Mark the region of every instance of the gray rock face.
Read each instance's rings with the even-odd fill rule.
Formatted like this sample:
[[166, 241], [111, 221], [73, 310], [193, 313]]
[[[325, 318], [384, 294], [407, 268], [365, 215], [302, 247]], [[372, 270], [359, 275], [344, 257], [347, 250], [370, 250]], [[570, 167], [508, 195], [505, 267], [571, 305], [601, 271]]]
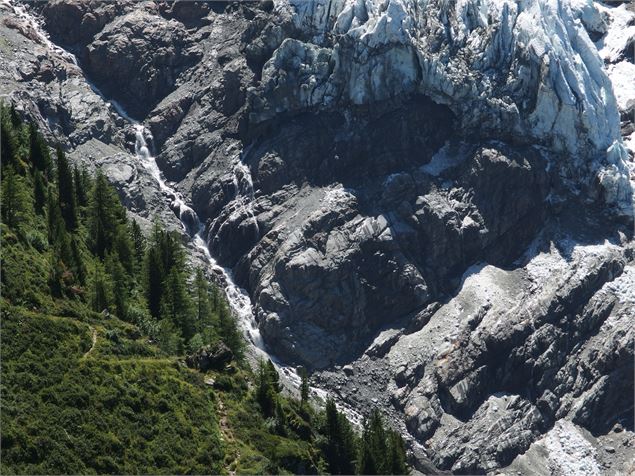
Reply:
[[198, 60], [200, 54], [192, 45], [183, 25], [173, 20], [168, 21], [142, 9], [138, 8], [123, 16], [118, 17], [104, 28], [84, 50], [82, 54], [82, 65], [90, 75], [106, 94], [122, 103], [133, 117], [143, 117], [164, 97], [173, 90], [178, 76]]
[[[619, 124], [619, 112], [628, 113], [628, 100], [611, 89], [600, 57], [608, 62], [609, 79], [626, 57], [610, 36], [622, 13], [589, 3], [565, 1], [556, 11], [548, 2], [430, 2], [320, 1], [224, 5], [196, 2], [95, 3], [58, 0], [39, 7], [50, 37], [80, 54], [80, 68], [38, 32], [38, 26], [12, 7], [2, 4], [0, 62], [2, 95], [43, 126], [49, 137], [63, 139], [72, 159], [105, 170], [133, 214], [147, 220], [157, 213], [168, 225], [181, 226], [153, 177], [133, 156], [134, 128], [88, 84], [89, 79], [141, 120], [153, 136], [146, 138], [163, 174], [188, 200], [205, 225], [210, 251], [249, 292], [260, 331], [272, 353], [289, 363], [301, 363], [314, 370], [313, 383], [359, 413], [378, 405], [408, 440], [413, 465], [423, 472], [483, 473], [527, 468], [527, 460], [562, 474], [609, 465], [596, 448], [615, 448], [615, 462], [628, 462], [630, 448], [606, 436], [616, 422], [625, 427], [624, 441], [632, 441], [634, 273], [631, 217], [623, 215], [633, 197], [627, 174], [633, 160], [618, 136], [631, 137], [632, 123]], [[593, 445], [596, 458], [574, 467], [568, 457], [591, 451], [578, 436]], [[562, 441], [573, 434], [573, 446]]]

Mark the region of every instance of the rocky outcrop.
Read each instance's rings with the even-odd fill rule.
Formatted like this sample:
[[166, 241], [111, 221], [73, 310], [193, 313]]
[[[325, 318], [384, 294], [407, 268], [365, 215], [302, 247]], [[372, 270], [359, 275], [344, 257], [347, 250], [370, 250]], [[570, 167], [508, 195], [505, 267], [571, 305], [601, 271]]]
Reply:
[[123, 16], [117, 18], [106, 26], [84, 50], [82, 54], [82, 65], [104, 93], [120, 102], [133, 117], [144, 117], [162, 99], [174, 89], [178, 76], [195, 63], [200, 57], [200, 53], [192, 43], [183, 25], [173, 20], [168, 21], [140, 7]]
[[216, 370], [221, 370], [229, 363], [233, 360], [233, 353], [222, 341], [213, 346], [205, 346], [193, 353], [187, 356], [186, 363], [189, 367], [197, 369], [203, 372], [213, 369]]

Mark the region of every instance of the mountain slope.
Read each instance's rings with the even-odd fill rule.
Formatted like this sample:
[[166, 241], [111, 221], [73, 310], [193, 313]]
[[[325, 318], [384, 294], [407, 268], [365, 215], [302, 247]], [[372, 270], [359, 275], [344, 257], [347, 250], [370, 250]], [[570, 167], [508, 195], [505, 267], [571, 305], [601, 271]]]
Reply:
[[[362, 413], [375, 401], [394, 416], [395, 426], [406, 435], [418, 467], [482, 473], [506, 466], [563, 418], [600, 435], [619, 422], [632, 432], [632, 251], [632, 144], [631, 100], [623, 71], [629, 71], [629, 10], [585, 1], [550, 2], [320, 1], [226, 5], [173, 2], [104, 4], [55, 1], [37, 9], [52, 40], [78, 56], [80, 69], [45, 42], [38, 43], [10, 7], [4, 7], [15, 24], [1, 26], [12, 43], [2, 56], [3, 92], [56, 135], [66, 125], [70, 156], [92, 165], [101, 164], [114, 180], [126, 205], [141, 217], [159, 213], [175, 228], [180, 226], [157, 187], [131, 153], [135, 130], [124, 111], [133, 111], [151, 133], [158, 166], [201, 218], [211, 253], [250, 294], [256, 322], [269, 350], [283, 362], [301, 363], [316, 370], [312, 382]], [[89, 87], [89, 79], [122, 104], [113, 109]], [[144, 77], [151, 86], [160, 77], [170, 88], [142, 87]], [[69, 100], [79, 87], [86, 102]], [[123, 92], [129, 81], [137, 96]]]

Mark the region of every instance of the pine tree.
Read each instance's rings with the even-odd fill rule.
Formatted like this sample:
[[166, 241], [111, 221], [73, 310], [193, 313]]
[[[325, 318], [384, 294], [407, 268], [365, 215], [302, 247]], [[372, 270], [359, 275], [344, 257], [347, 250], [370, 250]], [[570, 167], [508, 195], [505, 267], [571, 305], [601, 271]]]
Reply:
[[36, 170], [48, 175], [51, 165], [49, 150], [41, 135], [38, 131], [35, 123], [31, 122], [29, 125], [29, 155], [31, 162]]
[[131, 220], [130, 233], [134, 251], [137, 268], [142, 265], [145, 254], [146, 246], [146, 241], [141, 229], [136, 220]]
[[276, 399], [275, 410], [275, 430], [278, 435], [285, 436], [287, 435], [286, 426], [287, 428], [287, 419], [283, 408], [280, 399]]
[[89, 241], [93, 252], [102, 259], [106, 257], [106, 252], [112, 248], [116, 231], [120, 221], [121, 211], [118, 209], [123, 207], [119, 204], [118, 198], [110, 186], [106, 178], [100, 170], [98, 169], [90, 199], [89, 224]]
[[77, 278], [80, 284], [86, 284], [86, 269], [80, 248], [78, 238], [75, 236], [73, 236], [70, 241], [72, 257], [73, 265], [73, 273]]
[[163, 283], [165, 272], [160, 253], [160, 249], [156, 246], [149, 246], [146, 255], [144, 263], [144, 274], [145, 278], [144, 287], [146, 302], [151, 315], [156, 319], [160, 319], [161, 307], [161, 298], [163, 291]]
[[12, 227], [17, 227], [25, 220], [31, 206], [31, 197], [22, 177], [16, 173], [13, 166], [10, 165], [5, 168], [2, 178], [2, 218], [5, 223]]
[[325, 446], [323, 450], [328, 469], [331, 474], [353, 474], [355, 471], [355, 443], [354, 434], [349, 422], [337, 409], [333, 399], [328, 399], [326, 403], [325, 416], [326, 421], [324, 430], [326, 438]]
[[125, 222], [117, 226], [114, 238], [113, 249], [117, 254], [120, 262], [129, 276], [133, 276], [135, 268], [135, 261], [133, 244], [128, 231], [128, 226]]
[[80, 173], [79, 169], [76, 164], [73, 169], [73, 179], [75, 187], [76, 199], [77, 205], [83, 207], [87, 205], [89, 200], [86, 176]]
[[301, 366], [300, 371], [301, 383], [300, 387], [301, 399], [301, 405], [308, 403], [309, 391], [308, 375], [305, 368]]
[[58, 194], [59, 202], [63, 217], [67, 227], [70, 230], [75, 230], [78, 224], [76, 198], [75, 194], [72, 173], [69, 164], [63, 151], [59, 144], [57, 147], [57, 174]]
[[198, 268], [195, 274], [193, 286], [193, 299], [195, 311], [195, 328], [197, 333], [200, 333], [211, 328], [212, 324], [212, 306], [210, 294], [209, 284], [203, 273], [202, 269]]
[[3, 167], [3, 168], [9, 165], [17, 165], [19, 144], [14, 125], [11, 119], [11, 114], [8, 108], [0, 104], [0, 161]]
[[222, 340], [232, 351], [237, 358], [239, 358], [243, 355], [244, 349], [244, 342], [235, 320], [228, 309], [226, 303], [220, 303], [218, 308], [219, 322], [219, 332]]
[[66, 230], [59, 205], [55, 198], [51, 189], [49, 189], [47, 199], [47, 213], [48, 233], [49, 243], [52, 244], [57, 240], [59, 234], [65, 232]]
[[183, 340], [187, 343], [195, 333], [193, 317], [192, 307], [187, 289], [184, 273], [177, 267], [173, 267], [169, 273], [165, 280], [161, 302], [160, 314], [162, 319], [168, 319], [174, 324]]
[[123, 320], [127, 319], [129, 289], [130, 287], [129, 279], [126, 273], [117, 253], [108, 253], [106, 257], [105, 264], [106, 270], [112, 283], [113, 301], [115, 308], [115, 312], [118, 318]]
[[402, 437], [397, 432], [390, 430], [388, 436], [388, 458], [386, 470], [387, 473], [397, 475], [403, 475], [408, 473], [405, 459], [405, 446]]
[[34, 173], [34, 192], [35, 210], [37, 214], [44, 215], [44, 207], [47, 201], [47, 189], [42, 172], [37, 169]]
[[271, 379], [271, 373], [267, 365], [262, 359], [259, 362], [257, 377], [256, 399], [261, 408], [263, 414], [266, 418], [273, 416], [277, 398], [277, 392], [274, 390]]
[[108, 309], [110, 304], [108, 283], [101, 263], [97, 262], [95, 268], [92, 278], [91, 289], [91, 307], [96, 312], [101, 312]]

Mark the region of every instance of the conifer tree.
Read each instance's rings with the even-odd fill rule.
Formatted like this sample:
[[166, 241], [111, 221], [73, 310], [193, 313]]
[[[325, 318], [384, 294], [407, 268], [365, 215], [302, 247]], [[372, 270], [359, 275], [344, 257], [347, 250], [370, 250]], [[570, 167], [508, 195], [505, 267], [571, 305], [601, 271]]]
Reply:
[[113, 245], [115, 233], [119, 224], [120, 206], [118, 198], [110, 186], [106, 178], [100, 170], [98, 169], [90, 199], [89, 226], [89, 239], [91, 246], [93, 252], [102, 259], [104, 259], [107, 251], [111, 249]]
[[75, 187], [76, 201], [77, 205], [83, 207], [88, 205], [89, 196], [88, 193], [88, 184], [86, 179], [86, 175], [80, 173], [79, 169], [76, 164], [73, 169], [73, 179]]
[[243, 355], [244, 347], [244, 342], [236, 324], [234, 317], [232, 316], [225, 303], [220, 302], [218, 307], [219, 323], [219, 332], [222, 340], [232, 351], [238, 358]]
[[161, 299], [163, 288], [163, 281], [165, 272], [162, 261], [159, 247], [152, 244], [147, 250], [144, 265], [144, 274], [145, 280], [144, 282], [146, 302], [151, 315], [156, 319], [160, 319], [161, 309]]
[[197, 333], [200, 333], [211, 328], [212, 324], [212, 306], [210, 294], [209, 284], [203, 273], [202, 268], [197, 268], [194, 279], [193, 288], [193, 299], [195, 311], [195, 328]]
[[31, 162], [36, 170], [48, 175], [51, 164], [49, 150], [41, 135], [38, 131], [35, 123], [31, 122], [29, 125], [29, 155]]
[[60, 208], [58, 203], [55, 199], [52, 189], [49, 189], [47, 199], [47, 215], [48, 233], [49, 243], [53, 244], [61, 233], [66, 231]]
[[130, 233], [134, 251], [137, 267], [141, 266], [145, 255], [146, 245], [146, 241], [141, 229], [136, 220], [131, 220]]
[[183, 340], [187, 343], [195, 333], [192, 308], [187, 289], [184, 273], [177, 267], [173, 267], [169, 273], [165, 280], [161, 302], [160, 312], [161, 318], [170, 320], [178, 330]]
[[133, 276], [135, 268], [135, 261], [133, 244], [128, 231], [128, 226], [125, 222], [117, 226], [114, 238], [113, 249], [117, 254], [120, 262], [128, 275]]
[[2, 180], [2, 218], [5, 223], [12, 227], [18, 227], [25, 219], [31, 206], [29, 192], [25, 185], [23, 178], [16, 173], [12, 164], [5, 168]]
[[11, 119], [11, 114], [8, 108], [0, 104], [0, 161], [3, 167], [3, 168], [11, 164], [15, 166], [17, 161], [19, 145], [17, 136], [14, 125]]
[[91, 307], [96, 312], [101, 312], [108, 309], [110, 304], [108, 283], [101, 263], [97, 262], [95, 268], [92, 278], [91, 289]]
[[272, 375], [266, 363], [261, 359], [259, 362], [257, 378], [256, 398], [265, 417], [270, 417], [274, 414], [277, 397], [277, 392], [273, 387], [271, 379]]
[[407, 470], [405, 458], [405, 446], [402, 437], [397, 432], [390, 430], [388, 436], [388, 451], [387, 458], [388, 458], [386, 470], [387, 473], [395, 475], [403, 475], [407, 473]]
[[72, 257], [73, 265], [73, 272], [75, 276], [82, 285], [86, 284], [86, 269], [78, 241], [78, 237], [73, 236], [70, 241]]
[[57, 173], [58, 197], [61, 211], [68, 230], [75, 230], [78, 224], [76, 198], [75, 193], [72, 173], [69, 164], [63, 151], [60, 145], [57, 146]]
[[129, 280], [117, 253], [107, 253], [105, 264], [106, 270], [112, 283], [113, 301], [117, 317], [123, 320], [127, 319], [129, 287]]
[[300, 371], [301, 383], [300, 387], [301, 399], [301, 405], [308, 403], [309, 391], [308, 375], [305, 368], [301, 366]]
[[325, 416], [326, 420], [325, 429], [326, 443], [325, 441], [324, 453], [329, 472], [332, 474], [353, 474], [355, 471], [355, 445], [354, 434], [347, 419], [337, 409], [333, 400], [329, 398], [326, 403]]
[[47, 202], [47, 189], [42, 172], [38, 170], [35, 170], [34, 175], [34, 200], [35, 210], [37, 214], [43, 215], [45, 206]]

